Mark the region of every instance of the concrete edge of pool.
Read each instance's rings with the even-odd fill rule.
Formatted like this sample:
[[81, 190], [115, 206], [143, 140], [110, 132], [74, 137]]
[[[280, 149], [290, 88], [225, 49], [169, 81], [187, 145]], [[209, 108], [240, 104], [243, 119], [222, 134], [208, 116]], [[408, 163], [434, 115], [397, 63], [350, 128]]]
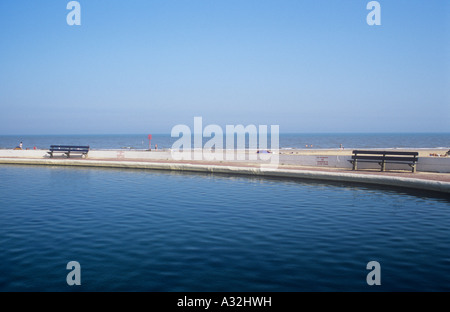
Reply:
[[332, 172], [328, 171], [300, 169], [286, 169], [270, 167], [230, 166], [226, 165], [159, 162], [150, 162], [126, 161], [122, 160], [118, 161], [113, 161], [70, 159], [30, 159], [8, 158], [0, 158], [0, 164], [35, 165], [62, 166], [99, 167], [114, 168], [145, 169], [179, 171], [213, 173], [217, 173], [260, 176], [284, 178], [310, 179], [315, 180], [361, 183], [400, 187], [425, 190], [446, 193], [450, 193], [450, 182], [426, 179], [405, 177], [392, 175], [379, 175], [367, 173]]

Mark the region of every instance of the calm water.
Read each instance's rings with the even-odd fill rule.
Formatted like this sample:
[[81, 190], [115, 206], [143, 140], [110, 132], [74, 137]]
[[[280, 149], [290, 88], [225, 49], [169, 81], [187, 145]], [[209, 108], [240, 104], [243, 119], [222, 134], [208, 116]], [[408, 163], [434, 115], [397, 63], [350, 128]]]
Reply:
[[[349, 133], [347, 134], [280, 134], [279, 140], [280, 148], [285, 149], [293, 148], [302, 149], [313, 145], [313, 148], [339, 148], [341, 143], [346, 148], [433, 148], [437, 148], [450, 149], [450, 133], [378, 133], [367, 134]], [[40, 149], [48, 149], [52, 144], [71, 145], [88, 145], [93, 149], [119, 149], [124, 148], [143, 149], [147, 149], [149, 145], [148, 139], [146, 134], [139, 135], [61, 135], [57, 136], [27, 135], [18, 136], [12, 135], [0, 135], [0, 148], [7, 149], [16, 147], [22, 141], [25, 148], [31, 149], [35, 146]], [[179, 137], [173, 138], [167, 134], [153, 134], [151, 143], [153, 148], [156, 143], [159, 148], [170, 148]], [[210, 138], [204, 138], [203, 144], [207, 142]], [[270, 146], [270, 137], [268, 143]]]
[[[432, 194], [349, 185], [201, 174], [185, 174], [153, 171], [1, 165], [0, 173], [0, 291], [290, 291], [450, 291], [450, 199]], [[367, 263], [373, 259], [381, 264], [381, 286], [367, 286]], [[81, 286], [66, 285], [67, 263], [74, 260], [81, 264]]]

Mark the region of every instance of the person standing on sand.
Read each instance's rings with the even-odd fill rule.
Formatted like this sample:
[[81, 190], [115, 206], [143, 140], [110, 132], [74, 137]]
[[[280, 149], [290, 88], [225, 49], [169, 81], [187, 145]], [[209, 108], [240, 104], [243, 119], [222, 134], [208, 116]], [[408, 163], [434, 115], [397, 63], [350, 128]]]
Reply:
[[19, 147], [21, 149], [23, 149], [23, 144], [24, 143], [20, 142]]

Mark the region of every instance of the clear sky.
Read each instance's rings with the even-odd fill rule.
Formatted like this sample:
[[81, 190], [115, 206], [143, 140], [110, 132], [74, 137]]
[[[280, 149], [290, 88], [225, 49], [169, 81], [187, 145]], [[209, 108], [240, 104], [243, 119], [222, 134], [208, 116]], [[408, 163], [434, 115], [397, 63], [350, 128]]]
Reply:
[[0, 0], [0, 134], [94, 134], [169, 133], [176, 124], [193, 125], [193, 116], [202, 116], [204, 124], [280, 125], [280, 132], [450, 132], [450, 0], [379, 0], [381, 7], [381, 26], [369, 26], [366, 22], [368, 0], [90, 0], [81, 0], [81, 26], [69, 26], [66, 21], [68, 0]]

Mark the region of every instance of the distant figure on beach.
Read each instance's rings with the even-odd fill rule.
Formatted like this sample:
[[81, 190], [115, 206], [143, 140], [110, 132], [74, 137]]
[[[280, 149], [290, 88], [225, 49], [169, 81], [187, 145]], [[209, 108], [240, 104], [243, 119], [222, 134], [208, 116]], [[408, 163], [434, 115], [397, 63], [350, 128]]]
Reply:
[[20, 144], [13, 149], [16, 150], [22, 150], [23, 146], [23, 144], [21, 141]]
[[20, 142], [19, 147], [21, 150], [23, 148], [23, 144], [24, 143]]
[[340, 144], [340, 149], [343, 150], [344, 148], [342, 144]]
[[159, 149], [158, 148], [158, 145], [156, 143], [155, 145], [155, 150]]

